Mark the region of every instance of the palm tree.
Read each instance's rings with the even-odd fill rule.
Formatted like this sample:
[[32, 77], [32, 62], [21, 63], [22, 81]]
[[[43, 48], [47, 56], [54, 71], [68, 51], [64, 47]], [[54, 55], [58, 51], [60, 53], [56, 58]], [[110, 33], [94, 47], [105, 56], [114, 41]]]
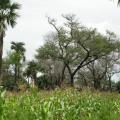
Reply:
[[24, 54], [26, 50], [24, 47], [25, 44], [22, 42], [16, 42], [12, 41], [11, 44], [11, 49], [15, 51], [17, 53], [21, 53], [19, 54], [23, 55], [24, 58]]
[[19, 18], [18, 12], [17, 14], [16, 10], [20, 9], [20, 5], [18, 3], [14, 3], [10, 0], [0, 0], [0, 78], [1, 80], [2, 68], [2, 61], [3, 49], [3, 45], [4, 39], [3, 41], [5, 34], [5, 33], [7, 29], [8, 26], [11, 26], [13, 28], [16, 24], [16, 20], [18, 16]]
[[[33, 59], [32, 61], [28, 62], [28, 67], [27, 65], [26, 72], [27, 78], [31, 77], [32, 79], [33, 85], [34, 87], [37, 81], [37, 73], [39, 70], [40, 69], [38, 63], [37, 65], [37, 61], [36, 63]], [[29, 81], [28, 80], [28, 82], [29, 82]]]
[[13, 56], [14, 61], [15, 65], [15, 82], [17, 79], [18, 78], [20, 77], [20, 71], [21, 59], [24, 63], [25, 59], [25, 51], [26, 51], [24, 47], [25, 44], [22, 42], [13, 42], [12, 40], [11, 45], [11, 49], [14, 51]]

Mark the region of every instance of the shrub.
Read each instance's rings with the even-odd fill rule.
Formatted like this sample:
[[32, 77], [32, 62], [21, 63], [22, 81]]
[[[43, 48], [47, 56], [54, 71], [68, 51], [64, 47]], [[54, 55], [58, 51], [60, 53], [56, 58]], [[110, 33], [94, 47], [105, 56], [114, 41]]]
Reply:
[[119, 93], [120, 93], [120, 82], [119, 80], [116, 84], [116, 88]]

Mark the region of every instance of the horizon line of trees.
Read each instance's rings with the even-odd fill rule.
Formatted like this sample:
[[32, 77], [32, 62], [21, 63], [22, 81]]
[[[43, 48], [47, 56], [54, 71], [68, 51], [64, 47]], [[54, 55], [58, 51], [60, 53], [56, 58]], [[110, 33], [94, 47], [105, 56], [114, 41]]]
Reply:
[[[62, 87], [67, 84], [70, 84], [70, 86], [88, 87], [92, 87], [96, 89], [103, 90], [108, 89], [112, 91], [114, 84], [111, 77], [120, 72], [119, 67], [120, 58], [119, 60], [120, 53], [120, 43], [119, 39], [116, 34], [112, 32], [107, 30], [105, 35], [98, 32], [97, 29], [89, 28], [80, 24], [75, 15], [61, 15], [65, 19], [65, 23], [61, 26], [58, 26], [56, 20], [48, 17], [48, 23], [54, 28], [55, 32], [53, 31], [46, 36], [44, 45], [38, 48], [35, 56], [34, 60], [27, 62], [27, 66], [25, 63], [25, 51], [26, 51], [24, 42], [11, 42], [11, 49], [6, 58], [2, 59], [3, 51], [4, 37], [8, 26], [14, 27], [16, 24], [16, 20], [19, 16], [17, 12], [20, 8], [20, 4], [16, 3], [11, 0], [1, 0], [0, 3], [0, 81], [1, 85], [10, 90], [18, 88], [20, 84], [26, 84], [29, 86], [30, 81], [33, 81], [33, 86], [37, 86], [38, 88], [47, 89], [53, 89], [57, 86]], [[118, 0], [118, 5], [120, 2]], [[37, 75], [41, 73], [41, 75]]]
[[120, 72], [119, 68], [120, 64], [120, 42], [118, 37], [114, 33], [107, 30], [105, 36], [96, 30], [98, 29], [88, 28], [80, 24], [75, 15], [68, 15], [61, 15], [65, 19], [65, 23], [61, 26], [58, 26], [55, 20], [48, 17], [48, 22], [55, 30], [55, 32], [52, 32], [46, 35], [44, 44], [36, 50], [36, 54], [34, 59], [29, 62], [25, 61], [25, 44], [21, 42], [11, 42], [11, 49], [6, 58], [4, 58], [3, 65], [4, 72], [3, 77], [1, 84], [9, 90], [11, 90], [15, 88], [19, 88], [19, 84], [20, 85], [25, 83], [28, 87], [32, 81], [33, 85], [39, 88], [44, 89], [53, 89], [56, 87], [62, 87], [68, 85], [78, 87], [80, 88], [85, 87], [92, 87], [97, 90], [108, 90], [112, 91], [114, 89], [118, 89], [118, 85], [116, 88], [114, 80], [112, 82], [112, 77]]

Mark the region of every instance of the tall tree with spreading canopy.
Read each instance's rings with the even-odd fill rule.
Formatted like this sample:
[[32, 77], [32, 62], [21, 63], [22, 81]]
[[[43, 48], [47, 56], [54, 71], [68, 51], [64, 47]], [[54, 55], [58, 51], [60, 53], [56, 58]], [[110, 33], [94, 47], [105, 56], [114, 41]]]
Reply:
[[20, 5], [17, 3], [13, 2], [10, 0], [0, 0], [0, 78], [1, 80], [2, 68], [2, 62], [3, 48], [3, 41], [5, 34], [6, 31], [8, 26], [11, 26], [13, 28], [16, 24], [16, 20], [19, 16], [17, 12], [15, 11], [19, 9], [20, 9]]
[[[77, 20], [75, 15], [63, 15], [66, 21], [63, 26], [59, 27], [56, 25], [56, 21], [53, 19], [48, 18], [48, 22], [55, 28], [56, 32], [56, 38], [52, 40], [54, 41], [53, 44], [55, 43], [55, 47], [53, 48], [57, 48], [56, 50], [58, 49], [57, 55], [54, 55], [55, 56], [64, 63], [68, 70], [69, 71], [71, 84], [72, 85], [74, 84], [74, 80], [75, 76], [79, 70], [83, 67], [107, 54], [116, 49], [116, 44], [110, 42], [108, 38], [105, 36], [101, 34], [95, 29], [88, 28], [84, 26], [80, 25], [80, 24]], [[51, 51], [52, 56], [50, 57], [53, 57], [53, 54]], [[48, 51], [47, 54], [49, 53]], [[49, 48], [51, 48], [50, 46]]]

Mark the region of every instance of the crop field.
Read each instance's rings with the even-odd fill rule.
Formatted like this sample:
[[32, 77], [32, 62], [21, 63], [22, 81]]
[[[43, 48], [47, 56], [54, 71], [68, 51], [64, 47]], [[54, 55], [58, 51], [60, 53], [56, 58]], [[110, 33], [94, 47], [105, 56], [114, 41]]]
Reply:
[[120, 120], [120, 95], [116, 93], [103, 93], [97, 92], [93, 93], [87, 90], [82, 92], [78, 92], [78, 91], [71, 89], [67, 89], [69, 90], [57, 90], [49, 92], [47, 91], [43, 91], [37, 92], [33, 90], [33, 91], [26, 93], [28, 92], [19, 95], [7, 96], [5, 95], [3, 98], [3, 93], [1, 94], [0, 101], [0, 120]]

